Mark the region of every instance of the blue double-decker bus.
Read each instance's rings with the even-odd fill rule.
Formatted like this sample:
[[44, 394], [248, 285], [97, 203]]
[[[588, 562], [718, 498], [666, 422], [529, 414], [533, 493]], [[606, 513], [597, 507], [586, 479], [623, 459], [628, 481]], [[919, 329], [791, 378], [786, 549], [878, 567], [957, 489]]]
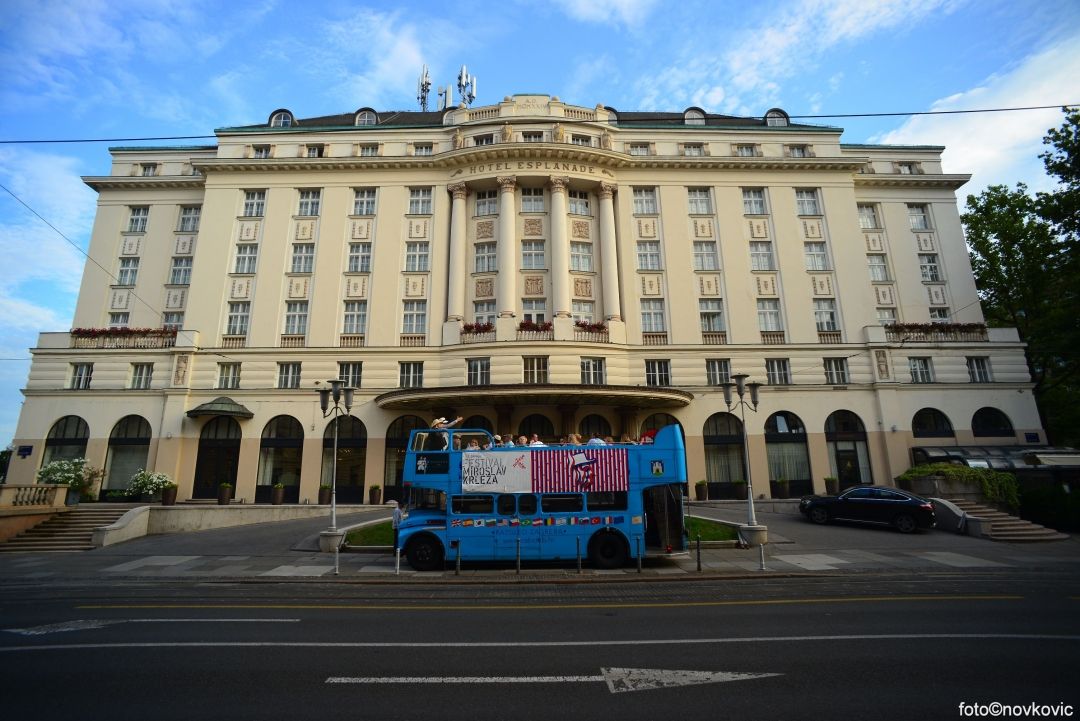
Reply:
[[569, 560], [585, 557], [597, 568], [616, 568], [643, 556], [684, 554], [687, 548], [683, 496], [686, 475], [685, 448], [680, 426], [671, 425], [657, 431], [651, 443], [641, 445], [496, 447], [487, 431], [470, 429], [428, 429], [412, 431], [402, 477], [408, 514], [400, 526], [398, 545], [411, 567], [420, 572], [441, 569], [447, 561]]

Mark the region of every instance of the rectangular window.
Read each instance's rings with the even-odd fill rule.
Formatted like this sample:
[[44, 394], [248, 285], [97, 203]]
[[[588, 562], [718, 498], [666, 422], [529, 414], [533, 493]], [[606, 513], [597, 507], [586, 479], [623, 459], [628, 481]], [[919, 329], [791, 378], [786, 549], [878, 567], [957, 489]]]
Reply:
[[347, 267], [349, 272], [370, 272], [371, 266], [371, 242], [349, 243], [348, 263]]
[[173, 257], [169, 280], [169, 284], [174, 285], [189, 285], [193, 260], [191, 257]]
[[354, 198], [353, 215], [361, 216], [374, 215], [376, 207], [376, 190], [373, 188], [360, 188], [354, 190]]
[[267, 145], [255, 145], [253, 148], [253, 157], [257, 159], [266, 159], [271, 157], [271, 146]]
[[523, 131], [521, 135], [523, 142], [530, 143], [534, 143], [543, 142], [543, 131]]
[[569, 213], [578, 215], [591, 216], [590, 202], [588, 193], [584, 191], [568, 190], [569, 206]]
[[871, 281], [887, 281], [890, 279], [887, 265], [887, 260], [885, 254], [869, 254], [867, 257], [868, 270]]
[[366, 333], [367, 311], [367, 300], [360, 300], [358, 301], [344, 301], [344, 309], [342, 333], [348, 335], [361, 335]]
[[639, 270], [657, 270], [661, 269], [661, 260], [660, 245], [659, 241], [638, 241], [637, 246], [637, 258]]
[[949, 308], [945, 307], [929, 308], [929, 315], [931, 323], [947, 323], [951, 322], [951, 313]]
[[836, 304], [834, 299], [818, 299], [813, 301], [815, 321], [816, 325], [818, 331], [836, 331], [838, 328]]
[[545, 212], [544, 197], [544, 188], [534, 188], [526, 187], [521, 189], [521, 212], [525, 213], [536, 212]]
[[664, 301], [660, 299], [641, 300], [641, 315], [642, 331], [646, 333], [661, 333], [666, 331], [664, 308]]
[[543, 513], [576, 513], [581, 511], [583, 506], [582, 497], [578, 492], [573, 494], [548, 494], [542, 495], [540, 499], [541, 505], [541, 509]]
[[718, 386], [730, 382], [730, 359], [706, 359], [706, 380], [708, 385], [713, 386]]
[[970, 383], [990, 383], [992, 380], [989, 363], [989, 357], [967, 357], [966, 362]]
[[498, 215], [498, 191], [494, 190], [489, 190], [485, 191], [477, 191], [475, 201], [475, 216], [481, 216]]
[[262, 217], [264, 214], [264, 210], [266, 194], [266, 190], [251, 190], [245, 192], [244, 196], [243, 217]]
[[579, 322], [592, 323], [594, 315], [594, 303], [591, 301], [582, 301], [574, 300], [572, 303], [572, 317], [575, 322]]
[[189, 232], [193, 233], [198, 231], [201, 212], [201, 206], [185, 206], [180, 208], [180, 213], [178, 229], [179, 232]]
[[926, 230], [931, 229], [928, 208], [925, 204], [909, 204], [907, 207], [909, 221], [909, 225], [912, 230]]
[[541, 240], [537, 241], [522, 241], [522, 255], [521, 268], [526, 270], [541, 269], [545, 268], [545, 242]]
[[725, 328], [722, 299], [699, 299], [699, 309], [701, 330], [704, 332], [723, 332]]
[[942, 278], [938, 261], [938, 254], [918, 254], [921, 279], [924, 281], [940, 281]]
[[779, 300], [769, 299], [759, 299], [757, 302], [757, 312], [760, 331], [779, 331], [783, 330], [780, 311]]
[[934, 382], [932, 365], [930, 357], [911, 357], [909, 360], [909, 367], [911, 375], [911, 382], [923, 384]]
[[629, 154], [633, 156], [646, 156], [650, 155], [650, 145], [647, 143], [631, 143], [629, 147]]
[[764, 189], [742, 189], [744, 215], [766, 215], [767, 212]]
[[313, 266], [315, 247], [313, 243], [294, 243], [292, 247], [292, 252], [291, 273], [311, 273], [313, 270]]
[[796, 189], [795, 193], [796, 195], [797, 215], [821, 215], [821, 212], [818, 197], [818, 193], [816, 189]]
[[301, 190], [299, 194], [298, 216], [318, 216], [320, 211], [321, 190]]
[[278, 380], [277, 387], [280, 389], [296, 389], [300, 387], [301, 378], [301, 363], [297, 362], [290, 362], [286, 363], [278, 363]]
[[542, 323], [546, 321], [546, 299], [523, 299], [522, 303], [524, 320], [536, 323]]
[[806, 242], [804, 246], [806, 269], [812, 271], [824, 271], [829, 270], [829, 264], [825, 242]]
[[345, 383], [347, 387], [360, 388], [362, 381], [362, 362], [338, 362], [338, 378]]
[[156, 163], [142, 163], [141, 166], [141, 175], [145, 177], [149, 177], [157, 175], [157, 169], [158, 167]]
[[93, 369], [93, 363], [74, 363], [70, 365], [71, 369], [71, 374], [70, 389], [88, 389], [91, 385]]
[[756, 146], [752, 144], [738, 144], [735, 148], [735, 155], [738, 157], [755, 157], [757, 154]]
[[849, 382], [847, 362], [847, 358], [824, 358], [824, 366], [826, 379], [826, 383], [832, 385], [845, 385]]
[[153, 372], [153, 363], [133, 363], [131, 366], [131, 378], [130, 389], [149, 389], [151, 385]]
[[379, 145], [376, 143], [371, 143], [369, 144], [361, 144], [359, 147], [359, 157], [377, 157], [379, 154]]
[[294, 301], [286, 303], [286, 307], [284, 331], [285, 335], [305, 335], [307, 330], [308, 310], [308, 301]]
[[245, 243], [237, 245], [236, 260], [234, 272], [238, 274], [254, 274], [256, 270], [258, 247], [256, 244], [249, 244]]
[[140, 233], [145, 232], [147, 227], [149, 211], [149, 206], [134, 206], [130, 208], [129, 224], [126, 232]]
[[893, 308], [888, 308], [880, 307], [876, 309], [876, 316], [879, 324], [883, 326], [891, 325], [897, 322], [896, 310]]
[[790, 145], [785, 147], [788, 157], [795, 158], [806, 158], [811, 157], [808, 145]]
[[633, 188], [633, 213], [636, 215], [654, 215], [658, 213], [656, 188]]
[[571, 270], [577, 271], [590, 272], [593, 270], [593, 263], [592, 244], [584, 242], [571, 242], [570, 247]]
[[909, 162], [895, 162], [896, 173], [904, 175], [910, 175], [919, 174], [919, 169], [917, 163]]
[[241, 363], [218, 363], [218, 374], [217, 389], [237, 389], [240, 385], [240, 377]]
[[688, 197], [689, 213], [697, 215], [712, 214], [712, 209], [710, 192], [708, 188], [688, 188]]
[[170, 330], [178, 330], [182, 329], [184, 314], [185, 313], [172, 311], [163, 313], [162, 318], [162, 328]]
[[606, 381], [605, 366], [605, 358], [582, 357], [580, 361], [580, 374], [581, 384], [586, 385], [604, 385]]
[[414, 156], [429, 156], [433, 155], [433, 144], [429, 143], [418, 143], [414, 145]]
[[226, 331], [226, 335], [242, 336], [247, 334], [249, 325], [250, 305], [250, 301], [242, 301], [238, 302], [229, 302], [228, 309]]
[[404, 388], [419, 388], [423, 387], [423, 362], [399, 362], [399, 387]]
[[402, 333], [407, 334], [426, 334], [426, 300], [419, 301], [404, 301], [403, 310], [403, 316]]
[[575, 145], [587, 147], [592, 147], [592, 140], [591, 136], [574, 134], [571, 137], [571, 143]]
[[705, 155], [704, 145], [700, 143], [685, 143], [683, 146], [683, 155], [689, 157], [700, 157]]
[[432, 190], [429, 186], [425, 188], [410, 188], [410, 196], [408, 213], [414, 215], [428, 215], [432, 214]]
[[496, 302], [493, 300], [488, 300], [484, 301], [474, 301], [474, 312], [473, 317], [474, 323], [490, 323], [494, 324], [496, 317]]
[[474, 271], [478, 273], [497, 271], [497, 244], [493, 242], [484, 242], [475, 244], [474, 263]]
[[417, 272], [427, 271], [429, 268], [429, 245], [427, 241], [408, 241], [406, 245], [405, 270]]
[[320, 144], [311, 144], [306, 146], [306, 157], [311, 158], [321, 158], [324, 154], [324, 146]]
[[654, 387], [671, 385], [670, 360], [646, 360], [645, 365], [646, 385]]
[[108, 327], [113, 328], [122, 328], [128, 326], [130, 314], [127, 312], [114, 312], [109, 314]]
[[767, 384], [772, 385], [791, 385], [790, 363], [788, 359], [765, 359]]
[[693, 246], [693, 264], [694, 270], [703, 271], [713, 271], [719, 269], [719, 264], [716, 244], [715, 241], [694, 241]]
[[473, 142], [474, 146], [488, 146], [494, 144], [494, 134], [484, 134], [482, 135], [478, 135], [473, 137]]
[[473, 358], [466, 360], [467, 366], [467, 385], [471, 386], [482, 385], [490, 385], [490, 358]]
[[139, 265], [139, 258], [121, 258], [119, 262], [119, 269], [117, 277], [117, 284], [123, 286], [134, 286], [136, 282]]
[[769, 241], [750, 241], [751, 269], [755, 271], [770, 271], [775, 270], [774, 256], [772, 250], [772, 243]]
[[548, 381], [548, 357], [538, 356], [527, 356], [523, 358], [523, 382], [527, 384], [546, 384]]
[[881, 227], [878, 220], [876, 210], [876, 206], [871, 204], [858, 204], [858, 210], [859, 224], [861, 229], [877, 229]]

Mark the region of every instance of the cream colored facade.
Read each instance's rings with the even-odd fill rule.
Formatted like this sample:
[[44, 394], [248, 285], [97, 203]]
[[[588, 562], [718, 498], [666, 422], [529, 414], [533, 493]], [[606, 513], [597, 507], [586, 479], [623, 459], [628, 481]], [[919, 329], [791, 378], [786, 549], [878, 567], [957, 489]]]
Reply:
[[[690, 480], [730, 481], [744, 476], [739, 425], [728, 413], [720, 383], [736, 372], [763, 383], [758, 411], [745, 413], [754, 492], [772, 495], [771, 480], [786, 476], [793, 493], [824, 490], [824, 477], [885, 484], [909, 466], [911, 446], [1045, 443], [1019, 338], [1013, 329], [911, 328], [918, 323], [979, 324], [983, 320], [961, 231], [955, 192], [969, 177], [942, 173], [941, 148], [844, 145], [840, 129], [793, 124], [778, 110], [765, 120], [683, 113], [628, 113], [570, 106], [548, 96], [518, 95], [491, 106], [434, 113], [375, 114], [301, 120], [277, 110], [266, 125], [218, 130], [214, 148], [112, 148], [112, 173], [84, 180], [100, 194], [89, 254], [99, 263], [86, 265], [73, 328], [182, 326], [176, 336], [43, 333], [35, 349], [9, 482], [29, 482], [45, 458], [80, 452], [118, 488], [138, 462], [178, 479], [181, 498], [209, 495], [220, 480], [235, 480], [237, 499], [260, 501], [275, 480], [287, 484], [293, 502], [315, 502], [320, 481], [328, 478], [327, 428], [315, 390], [351, 362], [359, 380], [346, 454], [345, 499], [359, 500], [367, 486], [382, 485], [395, 497], [401, 434], [440, 415], [482, 419], [494, 433], [537, 431], [553, 440], [573, 431], [636, 436], [673, 416], [686, 432]], [[233, 400], [234, 420], [202, 405], [221, 397]], [[494, 329], [469, 333], [464, 325], [488, 321]], [[603, 329], [582, 330], [574, 319], [603, 323]], [[526, 318], [553, 324], [523, 331]]]

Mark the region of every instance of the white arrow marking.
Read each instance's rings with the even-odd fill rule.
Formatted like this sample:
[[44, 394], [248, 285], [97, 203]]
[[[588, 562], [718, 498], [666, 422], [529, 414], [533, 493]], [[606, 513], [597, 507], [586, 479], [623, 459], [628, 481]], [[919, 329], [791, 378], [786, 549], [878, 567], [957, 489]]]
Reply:
[[610, 692], [614, 693], [703, 684], [756, 679], [781, 675], [776, 673], [744, 673], [649, 669], [602, 668], [599, 676], [582, 676], [458, 677], [328, 677], [325, 683], [340, 684], [498, 684], [524, 683], [528, 684], [551, 683], [606, 683]]
[[7, 632], [28, 636], [44, 635], [63, 632], [98, 629], [111, 625], [127, 623], [272, 623], [290, 623], [299, 622], [299, 619], [179, 619], [163, 618], [161, 619], [124, 619], [74, 620], [26, 628], [3, 629]]

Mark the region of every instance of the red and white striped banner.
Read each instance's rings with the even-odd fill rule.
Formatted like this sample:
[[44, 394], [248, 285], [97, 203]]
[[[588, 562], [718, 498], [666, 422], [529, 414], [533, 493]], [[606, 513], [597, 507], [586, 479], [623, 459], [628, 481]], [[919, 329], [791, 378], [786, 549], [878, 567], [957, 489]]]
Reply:
[[599, 449], [578, 447], [573, 450], [534, 450], [531, 454], [531, 481], [532, 491], [537, 493], [568, 492], [626, 491], [628, 487], [628, 459], [626, 449]]

